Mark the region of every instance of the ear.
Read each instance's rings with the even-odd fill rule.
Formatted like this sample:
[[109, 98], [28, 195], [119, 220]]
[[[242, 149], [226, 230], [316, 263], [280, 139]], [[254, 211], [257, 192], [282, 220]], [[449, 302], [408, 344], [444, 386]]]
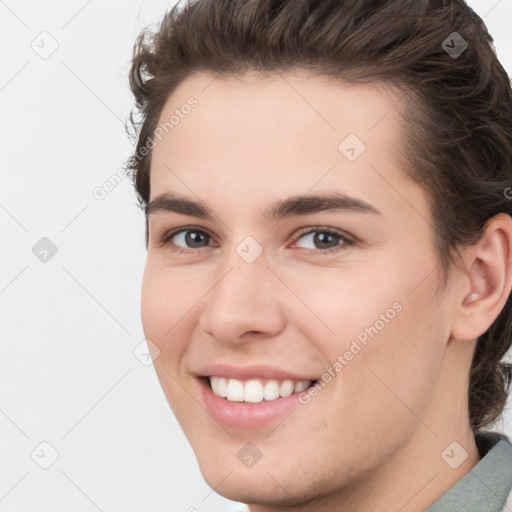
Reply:
[[455, 301], [455, 315], [452, 327], [451, 337], [460, 340], [473, 340], [486, 332], [502, 310], [511, 291], [512, 285], [512, 217], [504, 213], [500, 213], [489, 220], [486, 224], [485, 232], [477, 243], [469, 247], [464, 258], [465, 271]]

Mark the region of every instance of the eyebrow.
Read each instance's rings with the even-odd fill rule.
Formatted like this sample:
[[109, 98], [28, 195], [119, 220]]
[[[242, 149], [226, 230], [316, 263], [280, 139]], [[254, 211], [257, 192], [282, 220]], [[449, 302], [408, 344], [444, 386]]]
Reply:
[[[382, 215], [379, 211], [370, 204], [360, 199], [339, 193], [334, 192], [325, 194], [302, 196], [293, 196], [284, 200], [274, 202], [270, 207], [263, 212], [263, 216], [268, 222], [294, 216], [303, 216], [328, 211], [344, 211]], [[158, 212], [170, 212], [205, 219], [212, 219], [214, 216], [211, 210], [205, 205], [190, 198], [173, 193], [162, 193], [149, 202], [145, 209], [146, 217]]]

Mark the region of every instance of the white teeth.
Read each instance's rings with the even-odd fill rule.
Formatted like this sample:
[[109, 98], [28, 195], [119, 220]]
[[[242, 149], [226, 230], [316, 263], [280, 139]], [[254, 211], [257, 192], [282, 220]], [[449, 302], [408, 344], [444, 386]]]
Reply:
[[227, 395], [227, 381], [225, 378], [219, 377], [211, 377], [210, 379], [213, 392], [218, 396], [222, 397], [226, 397]]
[[223, 378], [219, 378], [218, 384], [219, 396], [224, 397], [228, 396], [227, 395], [227, 379]]
[[277, 381], [275, 380], [269, 380], [266, 384], [265, 383], [263, 395], [264, 393], [264, 399], [268, 401], [273, 400], [279, 397], [279, 385]]
[[244, 386], [242, 382], [234, 379], [229, 379], [227, 386], [226, 397], [229, 401], [237, 401], [239, 402], [244, 401]]
[[269, 401], [274, 400], [280, 397], [289, 397], [292, 393], [302, 391], [311, 386], [312, 381], [298, 381], [286, 380], [279, 382], [276, 380], [269, 380], [264, 385], [260, 379], [252, 379], [248, 381], [243, 381], [212, 376], [210, 380], [212, 390], [215, 395], [225, 398], [230, 401], [239, 402], [260, 403], [264, 400]]
[[251, 380], [246, 382], [244, 390], [244, 401], [252, 403], [259, 403], [263, 401], [263, 388], [262, 383], [258, 380]]
[[294, 390], [295, 394], [296, 392], [300, 392], [308, 388], [311, 383], [312, 382], [306, 381], [300, 381], [295, 384]]
[[280, 386], [279, 391], [281, 397], [287, 397], [291, 395], [293, 393], [294, 389], [294, 383], [290, 380], [286, 380], [282, 382]]

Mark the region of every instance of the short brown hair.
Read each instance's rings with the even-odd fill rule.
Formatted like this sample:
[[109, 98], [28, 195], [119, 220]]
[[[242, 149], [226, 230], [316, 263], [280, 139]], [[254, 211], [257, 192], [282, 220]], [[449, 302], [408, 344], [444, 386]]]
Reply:
[[[137, 140], [136, 150], [127, 163], [127, 171], [131, 173], [140, 206], [146, 208], [150, 194], [151, 152], [140, 153], [153, 135], [166, 100], [179, 84], [194, 73], [202, 71], [236, 76], [248, 71], [274, 72], [299, 69], [353, 83], [383, 83], [401, 91], [403, 101], [399, 106], [404, 130], [401, 154], [408, 177], [427, 192], [433, 220], [432, 235], [441, 270], [440, 282], [445, 284], [459, 247], [475, 243], [483, 233], [488, 219], [501, 212], [512, 216], [512, 201], [506, 191], [512, 184], [512, 95], [509, 77], [497, 58], [491, 37], [482, 19], [462, 0], [292, 0], [191, 0], [183, 6], [179, 3], [167, 11], [157, 31], [143, 30], [137, 39], [129, 78], [140, 122], [129, 116]], [[501, 362], [512, 342], [512, 303], [509, 295], [503, 309], [488, 331], [479, 337], [471, 366], [468, 402], [470, 423], [475, 432], [495, 422], [503, 412], [512, 378], [512, 365]]]

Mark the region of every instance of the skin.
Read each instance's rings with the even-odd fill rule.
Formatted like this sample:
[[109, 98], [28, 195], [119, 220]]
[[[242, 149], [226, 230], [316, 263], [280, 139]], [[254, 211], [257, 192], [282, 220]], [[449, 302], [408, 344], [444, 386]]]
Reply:
[[[249, 504], [251, 512], [275, 512], [283, 510], [417, 512], [426, 509], [480, 461], [469, 422], [467, 407], [468, 376], [477, 336], [486, 331], [502, 309], [512, 286], [512, 219], [501, 214], [492, 219], [479, 243], [462, 252], [464, 259], [453, 270], [448, 287], [437, 297], [437, 261], [432, 242], [431, 217], [425, 192], [407, 179], [398, 163], [400, 132], [396, 95], [388, 86], [346, 84], [296, 71], [266, 76], [214, 77], [203, 72], [187, 79], [170, 95], [160, 118], [163, 122], [192, 95], [199, 104], [153, 147], [150, 200], [164, 192], [181, 193], [206, 204], [217, 216], [211, 221], [162, 211], [149, 216], [149, 243], [142, 292], [142, 320], [146, 337], [154, 343], [154, 365], [168, 401], [195, 452], [202, 474], [210, 486], [227, 498]], [[285, 420], [256, 429], [223, 428], [206, 412], [195, 373], [202, 364], [221, 361], [241, 366], [253, 363], [271, 364], [300, 374], [322, 375], [349, 348], [352, 340], [398, 301], [403, 309], [306, 405], [297, 405]], [[269, 222], [261, 213], [274, 202], [291, 196], [335, 190], [362, 199], [379, 210], [380, 216], [354, 212], [324, 212]], [[356, 238], [356, 244], [346, 245], [338, 238], [337, 252], [323, 254], [305, 228], [333, 228]], [[183, 234], [171, 239], [174, 244], [193, 253], [181, 254], [159, 240], [172, 229], [191, 226], [211, 236], [198, 248], [187, 246]], [[337, 148], [349, 133], [358, 135], [367, 149], [352, 163]], [[256, 238], [264, 252], [250, 265], [234, 250], [248, 235]], [[454, 441], [468, 453], [467, 459], [453, 470], [440, 455]], [[236, 453], [249, 441], [259, 449], [263, 457], [250, 469], [241, 464]]]

